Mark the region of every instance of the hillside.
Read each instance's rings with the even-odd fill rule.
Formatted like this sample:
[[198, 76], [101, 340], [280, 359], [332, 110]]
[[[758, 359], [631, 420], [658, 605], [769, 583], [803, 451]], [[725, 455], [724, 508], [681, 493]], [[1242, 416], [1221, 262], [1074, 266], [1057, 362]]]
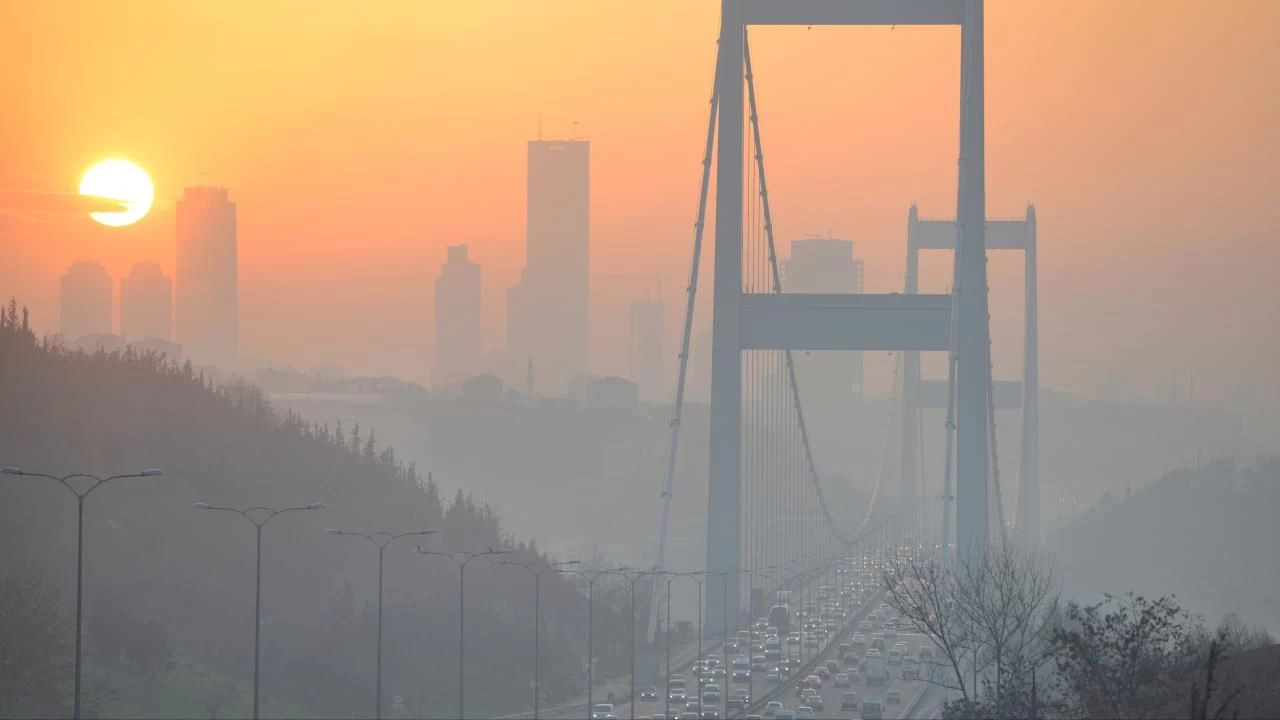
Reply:
[[[325, 535], [327, 526], [360, 531], [438, 529], [431, 550], [479, 550], [513, 543], [488, 507], [461, 493], [443, 503], [434, 484], [364, 429], [316, 426], [273, 409], [254, 388], [243, 385], [212, 386], [196, 373], [149, 355], [69, 353], [32, 337], [12, 304], [0, 321], [0, 464], [57, 475], [79, 471], [110, 474], [160, 467], [164, 477], [114, 480], [86, 500], [85, 557], [86, 676], [102, 687], [96, 712], [117, 716], [208, 716], [218, 697], [243, 698], [252, 669], [254, 528], [235, 514], [192, 511], [193, 501], [241, 507], [326, 504], [328, 509], [288, 514], [271, 521], [263, 531], [263, 716], [355, 717], [372, 713], [377, 553], [362, 539]], [[456, 715], [457, 568], [445, 558], [417, 556], [404, 541], [386, 550], [386, 641], [384, 671], [386, 689], [416, 713], [427, 697], [437, 716]], [[467, 572], [468, 714], [521, 710], [529, 705], [532, 647], [532, 581], [527, 572], [480, 559]], [[73, 607], [75, 502], [65, 490], [42, 478], [0, 476], [0, 578], [28, 569], [50, 578], [67, 607]], [[584, 605], [581, 593], [553, 574], [543, 579], [543, 678], [549, 701], [574, 693], [580, 685]], [[615, 607], [604, 601], [596, 614], [601, 665], [622, 665]], [[67, 706], [29, 698], [28, 705], [0, 709], [0, 714], [65, 715]], [[540, 553], [531, 543], [515, 542], [513, 560], [534, 561]], [[67, 702], [70, 676], [59, 691]], [[67, 670], [62, 653], [54, 665]]]
[[1211, 624], [1231, 610], [1275, 633], [1280, 627], [1280, 576], [1275, 573], [1274, 549], [1280, 545], [1280, 523], [1276, 523], [1276, 512], [1280, 507], [1280, 457], [1259, 458], [1252, 467], [1238, 467], [1226, 461], [1212, 463], [1202, 468], [1175, 471], [1133, 493], [1119, 498], [1110, 495], [1049, 540], [1068, 595], [1085, 598], [1122, 587], [1152, 597], [1174, 592], [1184, 607], [1203, 615]]

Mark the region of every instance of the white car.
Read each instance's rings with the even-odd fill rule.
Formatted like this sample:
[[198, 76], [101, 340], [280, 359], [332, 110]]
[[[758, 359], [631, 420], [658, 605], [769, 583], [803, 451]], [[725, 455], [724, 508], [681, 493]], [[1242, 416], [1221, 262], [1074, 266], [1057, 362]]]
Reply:
[[764, 716], [770, 718], [774, 718], [778, 712], [782, 711], [784, 707], [782, 703], [778, 701], [769, 701], [764, 709]]
[[600, 703], [593, 706], [591, 716], [592, 720], [613, 720], [617, 717], [613, 714], [614, 706], [608, 703]]

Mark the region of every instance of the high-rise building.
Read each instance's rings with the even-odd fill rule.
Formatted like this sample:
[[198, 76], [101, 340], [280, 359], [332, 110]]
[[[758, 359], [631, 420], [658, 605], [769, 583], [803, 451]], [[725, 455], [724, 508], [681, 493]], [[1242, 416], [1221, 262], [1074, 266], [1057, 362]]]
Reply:
[[589, 143], [584, 140], [529, 141], [528, 146], [527, 209], [527, 257], [520, 288], [509, 293], [508, 322], [524, 325], [509, 328], [508, 339], [519, 344], [508, 347], [511, 355], [530, 357], [541, 387], [554, 394], [565, 392], [569, 379], [588, 373], [589, 263]]
[[666, 393], [663, 342], [664, 305], [660, 302], [643, 301], [630, 304], [629, 340], [630, 380], [638, 385], [639, 396], [646, 401], [661, 401], [666, 399]]
[[185, 189], [183, 198], [177, 202], [177, 223], [176, 334], [188, 357], [200, 364], [231, 365], [238, 358], [238, 286], [236, 205], [230, 202], [227, 188], [195, 187]]
[[78, 259], [61, 278], [60, 291], [60, 331], [65, 342], [72, 344], [86, 336], [112, 335], [113, 297], [113, 281], [100, 263]]
[[483, 371], [483, 352], [481, 306], [481, 267], [469, 259], [467, 245], [455, 245], [447, 247], [447, 261], [442, 267], [436, 286], [435, 331], [436, 335], [433, 383], [438, 386], [459, 381]]
[[[818, 237], [808, 237], [791, 242], [791, 255], [784, 267], [784, 291], [800, 293], [863, 293], [863, 262], [854, 258], [853, 241]], [[805, 378], [814, 377], [812, 385], [824, 392], [846, 392], [861, 389], [863, 378], [863, 358], [861, 352], [837, 352], [826, 351], [819, 353], [808, 353], [803, 363], [812, 366], [812, 375], [805, 373]]]
[[172, 340], [172, 287], [170, 279], [165, 276], [157, 263], [137, 263], [121, 281], [120, 292], [120, 316], [121, 334], [131, 341], [154, 339], [168, 341]]
[[[855, 423], [856, 399], [861, 396], [863, 381], [863, 353], [854, 351], [793, 352], [802, 405], [805, 409], [816, 456], [832, 458], [837, 467], [849, 467], [854, 460], [846, 434]], [[855, 258], [852, 241], [829, 238], [809, 237], [791, 242], [791, 255], [784, 267], [783, 291], [799, 293], [859, 293], [863, 291], [863, 263]]]

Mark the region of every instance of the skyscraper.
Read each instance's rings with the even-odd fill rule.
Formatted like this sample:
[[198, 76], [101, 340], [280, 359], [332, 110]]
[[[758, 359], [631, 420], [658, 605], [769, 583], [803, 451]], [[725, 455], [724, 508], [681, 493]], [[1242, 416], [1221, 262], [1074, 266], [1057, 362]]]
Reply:
[[645, 301], [630, 303], [629, 342], [629, 356], [630, 380], [638, 385], [639, 396], [646, 401], [661, 401], [666, 399], [663, 335], [664, 305], [660, 302]]
[[468, 259], [468, 245], [454, 245], [447, 248], [447, 261], [442, 267], [436, 286], [435, 333], [435, 367], [433, 373], [433, 384], [442, 385], [462, 380], [483, 371], [482, 358], [483, 351], [481, 309], [481, 267]]
[[185, 189], [184, 196], [177, 204], [177, 246], [176, 333], [188, 356], [198, 363], [229, 365], [238, 357], [238, 287], [236, 209], [225, 188], [196, 187]]
[[588, 372], [589, 262], [589, 144], [586, 140], [538, 141], [528, 142], [527, 215], [527, 257], [520, 288], [511, 290], [508, 302], [508, 322], [518, 324], [508, 330], [510, 355], [531, 357], [540, 386], [554, 393], [564, 392], [569, 379]]
[[151, 338], [169, 341], [172, 336], [172, 288], [170, 279], [165, 276], [157, 263], [136, 263], [129, 274], [122, 278], [120, 289], [120, 314], [121, 334], [131, 341], [138, 341]]
[[92, 261], [76, 260], [61, 278], [60, 291], [60, 331], [65, 342], [74, 343], [87, 335], [112, 335], [113, 297], [113, 281], [101, 264]]
[[[785, 265], [784, 291], [800, 293], [861, 293], [863, 289], [863, 262], [855, 259], [852, 241], [829, 238], [809, 237], [791, 242], [791, 257]], [[843, 394], [861, 389], [863, 378], [863, 357], [861, 352], [841, 352], [825, 351], [818, 353], [802, 353], [796, 360], [797, 366], [807, 366], [801, 374], [815, 391], [815, 405], [837, 393]], [[802, 402], [807, 406], [810, 399], [804, 398]]]

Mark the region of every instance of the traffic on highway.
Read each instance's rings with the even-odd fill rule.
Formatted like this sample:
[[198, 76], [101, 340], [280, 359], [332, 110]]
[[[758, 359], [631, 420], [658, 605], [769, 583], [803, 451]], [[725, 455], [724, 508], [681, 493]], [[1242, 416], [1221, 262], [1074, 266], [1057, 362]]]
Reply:
[[[909, 626], [880, 598], [881, 573], [877, 562], [861, 558], [846, 560], [829, 573], [798, 590], [780, 589], [769, 612], [729, 637], [719, 652], [709, 653], [681, 671], [670, 671], [665, 685], [640, 690], [634, 716], [646, 720], [718, 720], [725, 718], [784, 720], [821, 720], [829, 718], [897, 719], [923, 705], [931, 688], [926, 679], [934, 657], [932, 641]], [[599, 704], [591, 710], [592, 720], [631, 717], [631, 707]]]

